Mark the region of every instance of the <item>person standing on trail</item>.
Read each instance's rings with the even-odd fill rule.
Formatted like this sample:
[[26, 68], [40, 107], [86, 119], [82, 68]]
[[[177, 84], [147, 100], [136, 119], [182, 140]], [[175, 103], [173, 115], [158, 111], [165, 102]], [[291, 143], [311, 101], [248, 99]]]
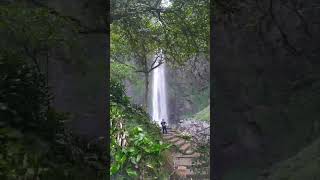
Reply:
[[162, 127], [162, 131], [163, 135], [165, 131], [167, 135], [166, 121], [165, 123], [164, 119], [163, 118], [161, 122]]

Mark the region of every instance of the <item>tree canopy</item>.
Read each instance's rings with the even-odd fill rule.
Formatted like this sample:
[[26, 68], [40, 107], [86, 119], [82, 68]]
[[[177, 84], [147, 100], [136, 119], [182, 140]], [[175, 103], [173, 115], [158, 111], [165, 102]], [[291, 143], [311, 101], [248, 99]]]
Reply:
[[186, 61], [199, 55], [204, 56], [208, 59], [209, 31], [209, 0], [192, 0], [186, 1], [178, 0], [172, 1], [164, 7], [161, 0], [153, 1], [133, 0], [131, 1], [112, 1], [111, 6], [113, 10], [111, 13], [112, 20], [111, 29], [111, 49], [112, 59], [116, 57], [125, 60], [135, 58], [139, 55], [152, 53], [154, 54], [162, 48], [167, 60], [174, 64], [182, 64]]

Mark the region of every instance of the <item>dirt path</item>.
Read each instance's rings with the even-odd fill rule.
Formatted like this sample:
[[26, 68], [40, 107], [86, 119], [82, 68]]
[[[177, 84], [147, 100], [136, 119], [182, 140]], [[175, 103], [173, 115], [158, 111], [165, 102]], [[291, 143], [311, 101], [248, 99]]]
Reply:
[[[185, 138], [181, 137], [181, 133], [174, 129], [168, 129], [168, 133], [167, 134], [163, 134], [164, 139], [169, 143], [173, 145], [174, 145], [174, 147], [172, 151], [173, 163], [175, 174], [181, 178], [177, 178], [179, 179], [190, 179], [195, 180], [200, 178], [196, 178], [194, 173], [191, 168], [193, 159], [199, 157], [200, 155], [199, 153], [195, 152], [194, 148], [194, 144], [192, 144], [190, 140], [188, 140]], [[202, 180], [209, 179], [204, 177], [200, 179]]]

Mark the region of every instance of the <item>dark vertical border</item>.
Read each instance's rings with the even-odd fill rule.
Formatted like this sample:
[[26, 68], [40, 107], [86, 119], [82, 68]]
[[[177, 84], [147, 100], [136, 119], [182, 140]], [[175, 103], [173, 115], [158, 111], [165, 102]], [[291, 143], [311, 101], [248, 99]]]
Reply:
[[106, 0], [106, 26], [107, 30], [106, 45], [106, 94], [106, 119], [106, 127], [107, 131], [106, 136], [106, 141], [108, 158], [106, 164], [106, 172], [107, 172], [106, 176], [109, 177], [106, 179], [110, 179], [110, 166], [111, 162], [110, 151], [110, 103], [109, 99], [110, 95], [109, 83], [110, 77], [110, 18], [110, 0]]

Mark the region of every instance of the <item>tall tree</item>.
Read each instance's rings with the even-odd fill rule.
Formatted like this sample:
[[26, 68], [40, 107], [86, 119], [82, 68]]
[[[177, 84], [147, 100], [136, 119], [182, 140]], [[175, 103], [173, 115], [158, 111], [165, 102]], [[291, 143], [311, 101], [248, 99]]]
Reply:
[[[164, 60], [161, 51], [165, 54], [166, 61], [173, 65], [181, 65], [185, 62], [191, 59], [197, 60], [199, 55], [208, 58], [209, 28], [209, 0], [202, 0], [198, 1], [194, 0], [186, 1], [175, 0], [165, 6], [161, 0], [153, 1], [134, 0], [130, 1], [122, 1], [112, 2], [111, 5], [114, 9], [111, 14], [112, 18], [111, 33], [111, 59], [122, 63], [133, 68], [137, 72], [143, 73], [145, 77], [145, 92], [144, 105], [147, 109], [149, 82], [149, 77], [151, 72], [162, 64]], [[130, 64], [130, 62], [135, 62], [135, 64]], [[157, 57], [153, 57], [155, 53]]]
[[[158, 36], [160, 35], [158, 29], [157, 25], [150, 20], [144, 17], [140, 17], [140, 20], [134, 19], [130, 21], [126, 20], [120, 20], [126, 22], [116, 23], [112, 24], [111, 29], [112, 33], [111, 40], [111, 59], [132, 68], [135, 72], [139, 73], [143, 73], [145, 80], [145, 86], [144, 105], [147, 110], [148, 99], [149, 81], [150, 73], [156, 68], [160, 66], [163, 62], [163, 58], [160, 51], [158, 43], [159, 39]], [[134, 65], [129, 63], [134, 61]], [[154, 54], [156, 54], [154, 58]]]

